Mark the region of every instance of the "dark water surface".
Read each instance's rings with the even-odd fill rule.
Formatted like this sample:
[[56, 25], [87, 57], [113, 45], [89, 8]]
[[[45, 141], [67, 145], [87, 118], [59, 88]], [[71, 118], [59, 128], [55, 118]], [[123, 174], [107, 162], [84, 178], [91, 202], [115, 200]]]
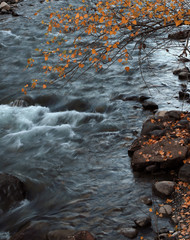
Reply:
[[[55, 101], [47, 107], [39, 106], [33, 106], [24, 108], [16, 107], [11, 107], [5, 104], [0, 105], [0, 170], [14, 175], [23, 180], [29, 190], [29, 199], [22, 202], [18, 207], [1, 214], [0, 223], [0, 239], [3, 239], [7, 232], [13, 232], [25, 223], [34, 220], [49, 220], [56, 224], [61, 223], [65, 229], [88, 230], [100, 239], [108, 240], [115, 239], [119, 240], [126, 239], [118, 232], [121, 228], [133, 225], [133, 221], [137, 216], [148, 212], [148, 207], [139, 202], [140, 197], [146, 195], [151, 196], [151, 179], [146, 176], [133, 175], [130, 165], [130, 159], [127, 153], [128, 147], [134, 138], [133, 132], [139, 132], [143, 122], [151, 112], [144, 112], [140, 103], [133, 101], [112, 100], [117, 94], [124, 93], [130, 95], [151, 95], [153, 100], [158, 103], [161, 110], [189, 108], [176, 99], [180, 84], [176, 77], [172, 75], [172, 70], [178, 66], [175, 57], [166, 53], [163, 49], [150, 57], [150, 65], [144, 67], [144, 77], [150, 89], [147, 89], [145, 83], [142, 79], [137, 63], [137, 54], [131, 61], [131, 71], [127, 74], [123, 71], [123, 67], [116, 63], [110, 69], [100, 73], [89, 71], [82, 77], [63, 87], [63, 82], [58, 82], [44, 90], [37, 89], [28, 94], [34, 97], [46, 94], [51, 95]], [[17, 12], [23, 16], [15, 17], [4, 15], [0, 16], [0, 97], [2, 103], [6, 103], [21, 95], [21, 88], [33, 79], [41, 78], [40, 66], [24, 71], [28, 57], [43, 58], [33, 49], [43, 47], [44, 41], [45, 26], [40, 23], [42, 19], [46, 20], [48, 15], [46, 8], [47, 4], [34, 1], [25, 0], [19, 6]], [[79, 110], [72, 107], [73, 101], [83, 102], [83, 108]], [[63, 0], [53, 3], [58, 8], [64, 4]], [[34, 16], [35, 11], [42, 9], [39, 16]], [[148, 239], [152, 239], [152, 234], [144, 232]], [[55, 77], [50, 75], [50, 79]]]

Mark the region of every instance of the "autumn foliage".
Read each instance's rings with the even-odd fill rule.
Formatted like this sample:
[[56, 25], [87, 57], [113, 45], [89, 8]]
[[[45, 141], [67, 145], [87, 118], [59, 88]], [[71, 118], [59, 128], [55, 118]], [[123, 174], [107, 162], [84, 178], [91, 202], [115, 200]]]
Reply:
[[[82, 0], [73, 5], [64, 5], [59, 11], [51, 9], [50, 20], [47, 24], [43, 20], [42, 23], [47, 25], [46, 43], [48, 50], [40, 49], [36, 49], [44, 55], [44, 63], [43, 70], [47, 73], [51, 71], [57, 73], [59, 79], [65, 78], [68, 81], [73, 78], [76, 73], [81, 73], [94, 66], [97, 72], [102, 68], [105, 69], [115, 62], [123, 63], [123, 68], [126, 72], [130, 70], [129, 64], [131, 44], [140, 52], [147, 48], [148, 40], [154, 36], [168, 33], [172, 29], [178, 28], [184, 25], [190, 25], [190, 8], [188, 0], [105, 0], [101, 1], [91, 0]], [[28, 66], [33, 65], [31, 58]], [[50, 58], [54, 59], [53, 64], [51, 64]], [[55, 35], [52, 37], [52, 32]]]

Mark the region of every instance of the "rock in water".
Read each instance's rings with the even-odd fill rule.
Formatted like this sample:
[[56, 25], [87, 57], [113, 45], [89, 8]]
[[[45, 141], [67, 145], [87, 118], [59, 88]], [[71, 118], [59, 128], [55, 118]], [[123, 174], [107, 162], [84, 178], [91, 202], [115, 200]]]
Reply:
[[25, 198], [26, 194], [24, 187], [24, 184], [17, 178], [13, 176], [6, 174], [0, 174], [0, 208], [4, 210], [7, 210], [16, 203], [23, 200]]
[[176, 183], [172, 181], [159, 181], [161, 182], [157, 182], [153, 185], [153, 189], [155, 193], [155, 194], [161, 197], [168, 197], [174, 192]]
[[126, 237], [131, 239], [136, 237], [138, 234], [138, 230], [134, 228], [130, 227], [132, 228], [125, 228], [121, 229], [121, 234], [122, 234]]

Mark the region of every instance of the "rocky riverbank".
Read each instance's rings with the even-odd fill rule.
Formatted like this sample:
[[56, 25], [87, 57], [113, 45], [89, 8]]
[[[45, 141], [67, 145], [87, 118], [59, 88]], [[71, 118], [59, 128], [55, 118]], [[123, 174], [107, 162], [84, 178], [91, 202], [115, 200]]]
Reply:
[[[141, 135], [134, 141], [129, 149], [129, 154], [131, 157], [131, 165], [134, 171], [143, 172], [156, 176], [158, 174], [162, 173], [166, 176], [166, 180], [155, 182], [153, 189], [154, 194], [157, 195], [166, 200], [164, 204], [160, 205], [159, 208], [152, 208], [149, 210], [159, 217], [169, 217], [174, 225], [174, 231], [170, 233], [168, 229], [158, 235], [158, 239], [190, 239], [190, 230], [189, 226], [190, 218], [189, 214], [190, 208], [190, 150], [190, 112], [174, 111], [162, 111], [146, 120], [142, 128]], [[174, 180], [170, 181], [167, 181], [169, 175]]]

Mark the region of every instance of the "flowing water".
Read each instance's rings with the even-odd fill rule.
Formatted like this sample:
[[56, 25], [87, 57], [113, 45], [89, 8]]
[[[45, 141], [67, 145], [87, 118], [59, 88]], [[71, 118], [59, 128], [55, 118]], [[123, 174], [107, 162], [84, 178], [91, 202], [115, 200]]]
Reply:
[[[80, 78], [65, 86], [60, 82], [50, 86], [46, 89], [39, 88], [29, 93], [34, 98], [41, 95], [47, 95], [50, 100], [46, 106], [12, 107], [7, 104], [21, 95], [21, 88], [30, 81], [41, 76], [40, 66], [24, 72], [28, 57], [41, 58], [33, 49], [43, 47], [45, 40], [44, 34], [46, 30], [45, 26], [40, 23], [42, 19], [46, 20], [48, 16], [46, 8], [47, 4], [33, 1], [26, 0], [19, 4], [17, 11], [21, 16], [15, 17], [4, 15], [0, 16], [0, 97], [1, 101], [0, 110], [0, 170], [18, 177], [24, 182], [29, 192], [28, 200], [23, 201], [19, 206], [1, 214], [0, 223], [0, 239], [4, 239], [9, 232], [13, 232], [26, 223], [33, 220], [47, 220], [57, 224], [61, 224], [62, 228], [78, 230], [89, 230], [99, 239], [126, 239], [118, 232], [121, 228], [133, 225], [133, 220], [144, 212], [148, 213], [148, 207], [139, 202], [140, 197], [146, 195], [151, 196], [151, 179], [147, 176], [139, 175], [132, 172], [127, 151], [134, 137], [134, 133], [139, 132], [144, 121], [151, 113], [143, 111], [140, 102], [131, 101], [113, 100], [115, 96], [121, 93], [129, 95], [151, 95], [153, 100], [158, 103], [160, 109], [188, 109], [188, 105], [186, 106], [175, 98], [178, 94], [180, 84], [176, 77], [172, 75], [172, 69], [177, 67], [176, 58], [162, 50], [150, 56], [150, 64], [143, 68], [145, 83], [142, 79], [137, 63], [137, 56], [134, 51], [134, 57], [131, 61], [131, 69], [130, 73], [125, 73], [122, 66], [115, 64], [108, 70], [97, 73], [91, 70], [87, 72]], [[143, 234], [149, 239], [153, 239], [150, 231], [145, 231]], [[52, 4], [59, 8], [63, 2], [57, 1]], [[82, 102], [82, 109], [75, 108], [77, 102]], [[42, 9], [39, 16], [34, 16], [35, 11]], [[49, 77], [54, 78], [53, 74]], [[146, 83], [149, 87], [147, 90]]]

